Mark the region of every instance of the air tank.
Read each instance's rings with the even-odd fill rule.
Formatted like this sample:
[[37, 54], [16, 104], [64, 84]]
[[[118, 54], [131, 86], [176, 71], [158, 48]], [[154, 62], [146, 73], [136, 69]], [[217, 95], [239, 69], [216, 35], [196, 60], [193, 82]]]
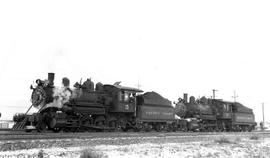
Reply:
[[100, 82], [99, 81], [96, 85], [95, 90], [98, 91], [103, 91], [103, 84]]
[[82, 88], [84, 89], [93, 91], [94, 89], [94, 82], [91, 81], [91, 78], [89, 78], [83, 83]]
[[200, 98], [200, 102], [204, 105], [207, 105], [208, 103], [208, 102], [207, 98], [203, 96], [204, 97]]

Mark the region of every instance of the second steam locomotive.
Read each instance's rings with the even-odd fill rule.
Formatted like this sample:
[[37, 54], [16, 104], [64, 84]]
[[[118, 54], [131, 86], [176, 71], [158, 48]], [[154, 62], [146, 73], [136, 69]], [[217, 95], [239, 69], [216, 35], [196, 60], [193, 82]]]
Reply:
[[129, 130], [140, 131], [149, 131], [153, 130], [160, 131], [252, 131], [256, 125], [253, 111], [237, 102], [230, 102], [217, 99], [211, 99], [203, 97], [198, 99], [192, 96], [188, 100], [188, 97], [185, 93], [183, 99], [179, 98], [178, 102], [174, 102], [175, 106], [167, 99], [155, 92], [149, 92], [143, 93], [143, 91], [136, 88], [121, 86], [119, 82], [112, 85], [108, 84], [97, 83], [95, 86], [91, 79], [87, 79], [83, 84], [76, 82], [73, 89], [70, 88], [69, 78], [63, 78], [62, 82], [63, 87], [59, 88], [54, 85], [54, 73], [48, 73], [48, 80], [36, 80], [36, 85], [30, 87], [33, 90], [31, 98], [32, 103], [31, 107], [36, 107], [38, 112], [31, 114], [16, 114], [14, 117], [15, 124], [13, 127], [14, 130], [24, 130], [28, 131], [35, 130], [41, 132], [49, 130], [56, 132], [63, 131], [67, 132], [88, 131], [102, 131], [106, 130], [111, 131], [125, 131]]

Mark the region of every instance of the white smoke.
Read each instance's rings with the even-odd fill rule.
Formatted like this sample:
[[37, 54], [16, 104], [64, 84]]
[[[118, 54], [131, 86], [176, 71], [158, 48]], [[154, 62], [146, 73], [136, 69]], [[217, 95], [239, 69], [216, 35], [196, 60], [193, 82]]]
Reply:
[[72, 91], [65, 87], [55, 87], [53, 90], [53, 98], [54, 98], [53, 102], [49, 103], [50, 104], [45, 105], [43, 109], [50, 107], [62, 108], [64, 104], [68, 102], [72, 96]]
[[72, 100], [74, 98], [79, 98], [82, 94], [83, 93], [81, 88], [76, 88], [72, 90], [72, 94], [71, 96]]

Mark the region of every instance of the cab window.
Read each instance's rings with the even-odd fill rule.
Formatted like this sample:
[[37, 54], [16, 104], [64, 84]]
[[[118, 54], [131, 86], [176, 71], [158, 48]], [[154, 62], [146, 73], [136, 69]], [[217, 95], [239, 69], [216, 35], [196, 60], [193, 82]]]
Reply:
[[129, 101], [130, 93], [124, 91], [120, 91], [119, 94], [118, 98], [120, 102], [121, 101], [128, 102]]
[[227, 112], [231, 111], [231, 107], [230, 104], [223, 104], [223, 107], [224, 111], [229, 111]]

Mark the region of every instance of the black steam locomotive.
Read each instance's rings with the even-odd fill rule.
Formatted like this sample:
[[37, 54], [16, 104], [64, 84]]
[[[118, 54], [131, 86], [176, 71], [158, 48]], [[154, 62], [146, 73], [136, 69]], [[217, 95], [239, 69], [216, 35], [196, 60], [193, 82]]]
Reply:
[[184, 119], [195, 118], [198, 122], [200, 131], [210, 131], [208, 132], [217, 131], [250, 131], [254, 129], [256, 125], [253, 110], [237, 102], [232, 102], [224, 101], [220, 99], [211, 99], [203, 97], [196, 100], [192, 95], [190, 98], [188, 103], [187, 94], [184, 94], [184, 99], [179, 99], [175, 107], [177, 115]]
[[[125, 131], [129, 130], [140, 131], [149, 131], [153, 130], [160, 131], [251, 131], [255, 126], [254, 115], [252, 110], [236, 102], [226, 102], [221, 100], [202, 98], [195, 100], [195, 97], [190, 97], [189, 103], [187, 99], [187, 94], [184, 95], [184, 99], [179, 99], [173, 108], [171, 101], [154, 92], [150, 92], [142, 93], [142, 90], [135, 88], [121, 86], [119, 82], [112, 85], [108, 84], [97, 83], [95, 86], [91, 79], [87, 79], [83, 84], [76, 82], [72, 90], [69, 86], [69, 80], [64, 77], [62, 81], [63, 87], [59, 88], [54, 86], [54, 74], [49, 72], [47, 80], [36, 80], [36, 85], [30, 87], [33, 91], [31, 96], [32, 104], [25, 114], [17, 114], [13, 117], [15, 124], [13, 127], [14, 130], [24, 130], [28, 131], [35, 130], [41, 132], [49, 130], [56, 132], [63, 131], [67, 132], [88, 131]], [[29, 110], [33, 106], [39, 109], [38, 113], [31, 114], [27, 114]]]

